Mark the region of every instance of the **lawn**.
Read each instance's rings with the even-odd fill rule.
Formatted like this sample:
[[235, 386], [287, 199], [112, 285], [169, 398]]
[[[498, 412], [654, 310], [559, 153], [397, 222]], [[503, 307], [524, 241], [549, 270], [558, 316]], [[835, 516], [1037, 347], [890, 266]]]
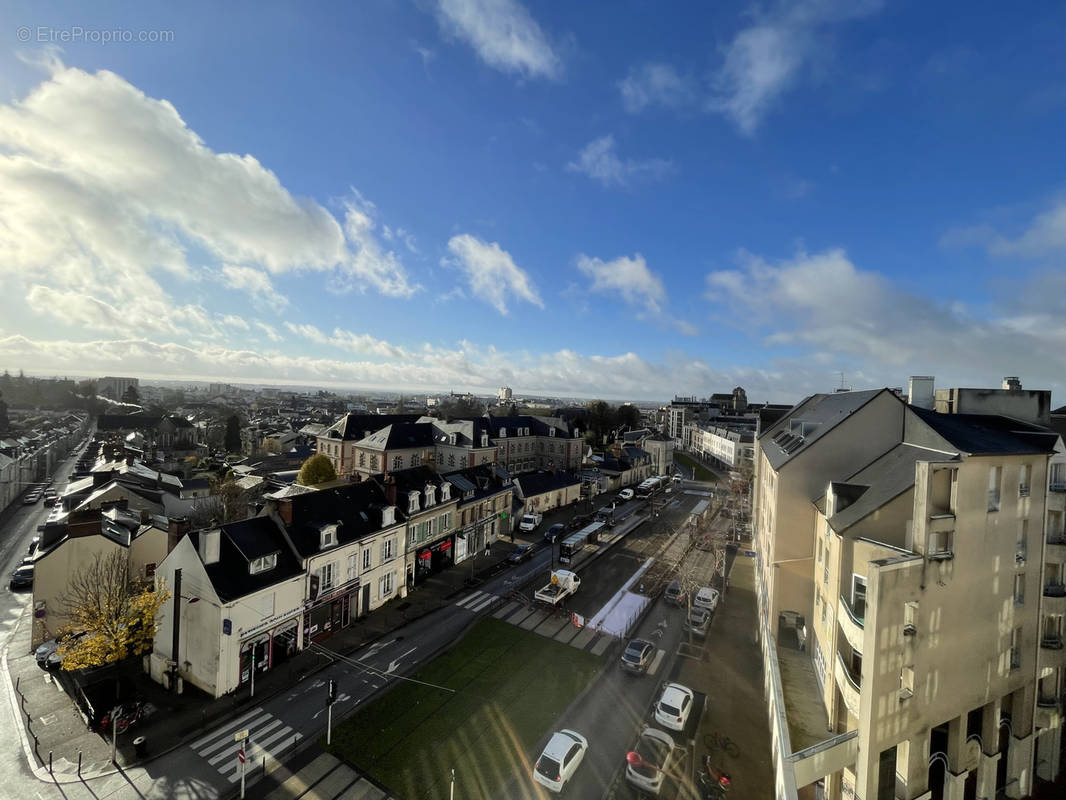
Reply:
[[696, 460], [685, 454], [675, 452], [674, 455], [675, 460], [679, 461], [686, 466], [693, 470], [694, 479], [698, 481], [713, 482], [717, 482], [718, 478], [713, 472], [705, 467]]
[[[601, 658], [491, 618], [480, 621], [458, 645], [411, 676], [433, 686], [401, 681], [334, 731], [330, 752], [371, 775], [403, 800], [448, 799], [451, 770], [456, 769], [456, 797], [502, 797], [502, 790], [516, 774], [528, 773], [537, 754], [534, 750], [575, 696], [593, 680], [603, 664]], [[434, 686], [442, 686], [456, 690], [452, 693]]]

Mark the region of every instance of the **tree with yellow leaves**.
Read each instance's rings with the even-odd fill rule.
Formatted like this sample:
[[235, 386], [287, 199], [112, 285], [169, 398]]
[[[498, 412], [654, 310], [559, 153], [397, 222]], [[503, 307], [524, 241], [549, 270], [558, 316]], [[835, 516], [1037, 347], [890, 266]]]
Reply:
[[70, 621], [63, 630], [83, 634], [64, 639], [57, 648], [63, 669], [70, 670], [102, 666], [151, 651], [153, 645], [158, 611], [171, 595], [163, 585], [158, 586], [138, 580], [130, 571], [128, 553], [123, 549], [117, 549], [106, 555], [99, 554], [71, 577], [66, 591], [60, 599], [61, 608]]

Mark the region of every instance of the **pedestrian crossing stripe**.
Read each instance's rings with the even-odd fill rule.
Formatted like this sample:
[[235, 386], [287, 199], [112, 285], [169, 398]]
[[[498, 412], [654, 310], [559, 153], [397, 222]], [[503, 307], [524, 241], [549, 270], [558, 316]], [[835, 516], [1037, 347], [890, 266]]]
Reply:
[[[296, 744], [304, 736], [262, 708], [257, 707], [191, 743], [190, 747], [211, 766], [215, 768], [233, 784], [240, 779], [240, 765], [237, 758], [237, 750], [244, 746], [247, 761], [254, 765], [266, 755], [276, 758], [283, 751]], [[247, 729], [249, 733], [248, 740], [240, 743], [234, 742], [233, 733], [240, 729]]]
[[493, 594], [479, 590], [457, 601], [454, 605], [476, 613], [481, 611], [498, 597]]

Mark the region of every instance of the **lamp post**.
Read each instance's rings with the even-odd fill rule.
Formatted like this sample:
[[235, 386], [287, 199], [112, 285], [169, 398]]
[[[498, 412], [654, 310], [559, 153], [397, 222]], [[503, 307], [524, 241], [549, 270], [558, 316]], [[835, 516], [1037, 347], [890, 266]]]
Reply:
[[682, 779], [677, 776], [667, 772], [659, 767], [649, 762], [645, 761], [641, 755], [635, 751], [629, 751], [626, 755], [626, 760], [628, 764], [634, 767], [646, 767], [652, 769], [673, 780], [681, 783]]

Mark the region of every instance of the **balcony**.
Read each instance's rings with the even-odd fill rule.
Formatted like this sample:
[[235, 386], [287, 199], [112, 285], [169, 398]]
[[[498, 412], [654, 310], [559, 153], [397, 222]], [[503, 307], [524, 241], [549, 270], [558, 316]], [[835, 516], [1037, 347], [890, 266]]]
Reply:
[[949, 512], [944, 512], [930, 515], [929, 519], [928, 530], [930, 534], [945, 533], [953, 532], [956, 526], [956, 518], [954, 514]]
[[1055, 598], [1060, 597], [1066, 597], [1066, 584], [1055, 581], [1050, 581], [1044, 584], [1043, 593], [1045, 597], [1051, 597]]
[[1062, 636], [1058, 634], [1045, 634], [1041, 639], [1040, 646], [1042, 649], [1057, 650], [1062, 650], [1064, 645]]
[[1061, 531], [1057, 533], [1048, 533], [1046, 542], [1048, 546], [1047, 555], [1049, 559], [1060, 563], [1066, 560], [1066, 532]]
[[841, 630], [849, 644], [853, 649], [861, 653], [863, 649], [864, 623], [864, 618], [856, 615], [847, 599], [841, 594], [840, 599], [840, 606], [846, 613], [838, 613], [837, 617]]
[[1051, 481], [1049, 484], [1049, 491], [1054, 492], [1066, 492], [1066, 481]]
[[1039, 728], [1048, 729], [1058, 727], [1062, 724], [1062, 705], [1057, 697], [1038, 696], [1036, 712], [1034, 718], [1035, 725]]
[[861, 677], [853, 677], [850, 669], [844, 662], [843, 657], [838, 653], [834, 668], [834, 674], [837, 686], [843, 699], [845, 705], [850, 713], [857, 719], [860, 715], [860, 683]]

